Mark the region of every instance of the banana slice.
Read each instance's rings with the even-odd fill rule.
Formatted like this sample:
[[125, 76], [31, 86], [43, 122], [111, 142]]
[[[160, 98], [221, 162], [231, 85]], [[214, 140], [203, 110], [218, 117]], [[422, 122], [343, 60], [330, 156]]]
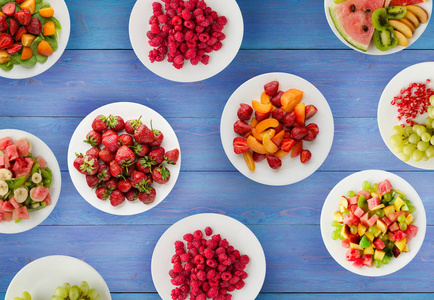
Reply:
[[1, 169], [0, 170], [0, 180], [2, 180], [11, 179], [12, 177], [12, 172], [9, 170], [5, 168]]
[[30, 197], [33, 201], [37, 202], [41, 202], [45, 199], [41, 199], [35, 198], [32, 196], [35, 188], [32, 188], [30, 191]]
[[8, 185], [7, 184], [4, 180], [0, 180], [0, 196], [4, 196], [8, 193], [9, 189]]
[[40, 183], [42, 181], [42, 177], [40, 173], [34, 173], [32, 176], [32, 182], [34, 182], [36, 184]]
[[14, 190], [14, 197], [18, 203], [22, 203], [23, 202], [27, 199], [28, 195], [28, 191], [27, 187], [23, 186]]
[[420, 22], [421, 23], [426, 23], [428, 20], [428, 15], [426, 11], [422, 8], [420, 6], [414, 5], [406, 5], [407, 11], [409, 11], [415, 14]]

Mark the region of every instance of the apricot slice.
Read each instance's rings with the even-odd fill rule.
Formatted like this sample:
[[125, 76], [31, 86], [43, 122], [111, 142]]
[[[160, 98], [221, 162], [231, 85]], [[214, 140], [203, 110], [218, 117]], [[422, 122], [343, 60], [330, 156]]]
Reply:
[[275, 153], [274, 154], [276, 157], [281, 158], [289, 154], [289, 152], [286, 152], [282, 149], [279, 150]]
[[21, 9], [29, 11], [32, 15], [36, 12], [35, 11], [36, 5], [35, 0], [25, 0], [20, 6]]
[[260, 99], [262, 104], [266, 104], [271, 103], [270, 101], [271, 97], [264, 92], [261, 94], [261, 98]]
[[263, 138], [263, 145], [265, 149], [267, 152], [272, 154], [278, 151], [279, 149], [274, 143], [271, 139], [270, 135], [269, 134], [265, 134]]
[[297, 89], [290, 89], [283, 93], [281, 97], [282, 110], [283, 108], [287, 113], [291, 112], [298, 103], [300, 103], [303, 97], [304, 92]]
[[39, 10], [39, 14], [43, 17], [48, 18], [53, 16], [54, 15], [54, 11], [53, 7], [46, 7], [48, 8], [43, 8]]
[[255, 152], [261, 154], [267, 154], [267, 152], [263, 145], [253, 136], [252, 135], [247, 138], [247, 143], [250, 149]]
[[283, 139], [285, 132], [286, 131], [282, 130], [281, 131], [274, 135], [271, 139], [274, 143], [275, 144], [279, 147]]
[[271, 103], [265, 104], [259, 102], [255, 100], [252, 100], [252, 106], [255, 111], [259, 113], [263, 113], [263, 114], [271, 112], [272, 108], [273, 110], [273, 106]]
[[258, 123], [255, 128], [257, 133], [259, 134], [264, 131], [268, 128], [274, 128], [278, 126], [279, 125], [279, 121], [273, 118], [268, 118]]
[[53, 21], [49, 21], [44, 25], [43, 30], [43, 35], [48, 36], [48, 35], [52, 35], [56, 34], [56, 31], [55, 26]]
[[51, 56], [53, 53], [53, 51], [49, 43], [44, 40], [40, 42], [37, 47], [37, 52], [42, 55], [45, 56]]
[[26, 60], [30, 59], [33, 55], [33, 52], [31, 48], [30, 47], [26, 47], [24, 46], [22, 50], [21, 59], [22, 60]]
[[253, 159], [253, 157], [250, 151], [247, 151], [243, 153], [243, 155], [244, 159], [250, 171], [254, 171], [255, 169], [255, 163]]
[[303, 127], [304, 127], [305, 123], [305, 104], [303, 103], [298, 103], [295, 107], [294, 109], [296, 120], [295, 120], [297, 124]]
[[255, 117], [253, 117], [250, 124], [252, 128], [255, 128], [259, 122], [257, 120]]
[[21, 42], [24, 47], [30, 47], [31, 43], [34, 41], [35, 37], [34, 35], [26, 33], [22, 35]]
[[254, 137], [259, 141], [262, 142], [264, 135], [267, 134], [271, 136], [272, 137], [274, 137], [275, 133], [275, 130], [273, 129], [269, 129], [260, 133], [257, 133], [256, 129], [254, 127], [251, 132]]

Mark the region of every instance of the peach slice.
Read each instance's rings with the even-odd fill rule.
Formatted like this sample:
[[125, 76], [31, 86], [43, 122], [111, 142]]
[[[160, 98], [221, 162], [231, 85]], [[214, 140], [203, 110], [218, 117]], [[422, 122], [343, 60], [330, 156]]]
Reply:
[[273, 129], [269, 129], [260, 133], [259, 134], [255, 128], [253, 128], [251, 132], [256, 139], [261, 142], [262, 142], [264, 135], [267, 134], [271, 136], [269, 137], [274, 137], [275, 133], [275, 130]]
[[270, 101], [271, 97], [264, 92], [261, 95], [261, 96], [260, 100], [262, 104], [267, 104], [271, 103]]
[[259, 122], [257, 120], [255, 117], [253, 117], [250, 124], [252, 128], [255, 128]]
[[266, 134], [265, 134], [263, 138], [263, 145], [265, 149], [268, 153], [272, 153], [272, 154], [278, 151], [279, 149], [274, 143], [271, 139], [270, 135]]
[[291, 112], [298, 103], [300, 103], [303, 97], [304, 92], [297, 89], [288, 89], [281, 97], [281, 101], [282, 107], [287, 113]]
[[267, 154], [267, 152], [263, 145], [253, 136], [252, 135], [247, 138], [247, 143], [251, 150], [257, 153], [262, 154]]
[[243, 155], [244, 159], [250, 171], [254, 171], [255, 169], [255, 163], [253, 159], [253, 157], [250, 151], [247, 151], [243, 153]]
[[290, 153], [288, 152], [286, 152], [282, 149], [279, 150], [275, 153], [274, 154], [276, 157], [281, 158], [287, 155], [288, 154]]
[[283, 139], [285, 132], [286, 131], [282, 130], [281, 131], [274, 135], [271, 139], [274, 143], [275, 144], [279, 147]]
[[279, 121], [273, 118], [268, 118], [258, 123], [255, 128], [257, 133], [259, 134], [266, 130], [268, 128], [274, 128], [278, 126], [279, 125]]
[[35, 0], [25, 0], [25, 1], [21, 3], [20, 7], [21, 9], [29, 11], [31, 15], [32, 13], [32, 16], [35, 12], [36, 5]]
[[296, 119], [296, 123], [301, 126], [304, 127], [305, 125], [305, 104], [303, 103], [299, 103], [295, 106], [294, 110]]
[[259, 102], [255, 100], [252, 100], [252, 106], [253, 108], [256, 112], [265, 114], [271, 112], [272, 108], [273, 110], [273, 106], [271, 103], [265, 104]]

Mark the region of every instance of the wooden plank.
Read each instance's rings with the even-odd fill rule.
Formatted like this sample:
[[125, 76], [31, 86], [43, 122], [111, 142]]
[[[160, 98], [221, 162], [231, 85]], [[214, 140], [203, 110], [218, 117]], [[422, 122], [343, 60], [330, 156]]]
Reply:
[[72, 116], [83, 117], [98, 107], [113, 102], [128, 101], [141, 103], [157, 111], [165, 117], [194, 117], [199, 118], [220, 117], [227, 100], [238, 86], [254, 76], [269, 72], [285, 72], [297, 75], [311, 82], [322, 92], [330, 105], [335, 118], [345, 117], [360, 118], [376, 118], [378, 101], [384, 88], [392, 77], [403, 69], [413, 64], [426, 61], [432, 52], [426, 50], [416, 51], [404, 51], [380, 58], [351, 51], [308, 50], [300, 51], [280, 51], [276, 50], [258, 51], [241, 51], [232, 63], [221, 73], [207, 80], [194, 83], [177, 83], [166, 80], [155, 75], [142, 65], [131, 50], [120, 51], [114, 50], [105, 51], [67, 51], [51, 69], [34, 78], [19, 80], [0, 79], [3, 107], [0, 116]]

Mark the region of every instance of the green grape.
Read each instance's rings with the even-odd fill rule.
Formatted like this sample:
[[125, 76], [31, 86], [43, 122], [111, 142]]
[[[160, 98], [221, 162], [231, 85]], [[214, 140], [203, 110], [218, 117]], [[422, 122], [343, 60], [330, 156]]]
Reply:
[[96, 290], [97, 289], [91, 289], [88, 291], [88, 295], [90, 298], [94, 298], [97, 297], [98, 293]]
[[406, 126], [404, 129], [406, 137], [407, 136], [408, 136], [412, 134], [413, 132], [412, 127], [410, 126]]
[[71, 287], [69, 294], [69, 298], [72, 300], [77, 300], [79, 296], [80, 290], [78, 286], [75, 285]]
[[408, 211], [409, 213], [413, 213], [415, 211], [415, 207], [413, 206], [409, 206], [409, 210]]
[[335, 220], [334, 219], [331, 223], [331, 224], [333, 227], [337, 227], [339, 224], [339, 222]]
[[364, 181], [363, 180], [362, 185], [363, 190], [368, 191], [369, 191], [370, 187], [370, 183], [368, 181]]
[[429, 159], [430, 158], [426, 155], [424, 155], [422, 159], [424, 161], [428, 161]]
[[383, 234], [382, 234], [378, 237], [384, 242], [386, 242], [388, 239], [387, 235]]
[[[428, 108], [428, 113], [429, 117], [434, 119], [434, 111], [431, 106]], [[431, 111], [430, 109], [431, 107]]]
[[400, 135], [400, 136], [405, 134], [405, 132], [404, 128], [398, 125], [397, 125], [393, 127], [393, 133], [396, 135]]
[[66, 299], [60, 296], [53, 296], [52, 295], [51, 300], [63, 300]]
[[339, 231], [335, 230], [333, 230], [331, 236], [333, 240], [335, 240], [339, 239], [340, 234]]
[[408, 230], [407, 229], [408, 225], [406, 224], [408, 223], [402, 222], [404, 223], [400, 223], [399, 226], [402, 231]]
[[341, 240], [345, 240], [345, 238], [341, 235], [339, 235], [339, 239]]
[[21, 298], [24, 300], [31, 300], [31, 296], [29, 292], [26, 291], [22, 293]]
[[373, 187], [377, 192], [378, 189], [378, 185], [379, 187], [378, 183], [374, 183]]
[[400, 222], [401, 223], [405, 221], [405, 216], [404, 215], [400, 215], [397, 219], [399, 223]]
[[24, 300], [20, 297], [14, 297], [13, 300]]
[[392, 192], [389, 192], [383, 195], [383, 200], [386, 202], [390, 202], [392, 198]]
[[[86, 281], [82, 281], [80, 285], [81, 293], [82, 291], [81, 295], [83, 296], [86, 296], [87, 295], [89, 290], [89, 286], [87, 282]], [[339, 224], [336, 220], [334, 221], [338, 224]]]
[[66, 298], [68, 294], [67, 293], [66, 289], [62, 286], [60, 286], [56, 288], [55, 292], [55, 296], [59, 296], [65, 298]]
[[383, 209], [380, 209], [375, 212], [378, 217], [380, 218], [384, 217], [385, 214]]
[[434, 146], [431, 145], [425, 152], [425, 155], [430, 158], [434, 157]]
[[402, 141], [403, 140], [401, 135], [393, 135], [390, 137], [390, 141], [392, 145], [400, 144]]
[[374, 260], [374, 265], [376, 268], [380, 268], [382, 264], [382, 261], [378, 260]]
[[404, 146], [403, 153], [407, 155], [412, 155], [412, 154], [416, 148], [416, 145], [409, 143]]
[[421, 160], [422, 160], [423, 156], [424, 158], [424, 153], [418, 149], [416, 149], [413, 153], [412, 157], [414, 161], [415, 160], [417, 162]]
[[68, 294], [69, 292], [71, 288], [71, 287], [70, 283], [67, 282], [63, 284], [63, 286], [66, 290]]
[[418, 126], [416, 133], [420, 136], [422, 136], [423, 133], [426, 133], [426, 128], [423, 126]]
[[413, 144], [417, 144], [420, 140], [419, 134], [418, 136], [416, 133], [414, 133], [410, 135], [408, 139], [409, 142]]
[[402, 153], [404, 148], [405, 144], [401, 143], [397, 144], [396, 143], [393, 147], [393, 149], [392, 149], [394, 153]]
[[403, 200], [407, 206], [411, 206], [411, 204], [412, 204], [410, 200], [406, 199]]
[[403, 153], [401, 155], [401, 159], [404, 163], [405, 162], [409, 161], [411, 157], [410, 155], [405, 155], [407, 154]]
[[412, 131], [413, 133], [417, 133], [417, 128], [418, 130], [419, 125], [415, 124], [417, 125], [413, 125], [412, 127]]
[[101, 300], [101, 296], [99, 294], [95, 297], [94, 298], [93, 300]]
[[432, 128], [432, 125], [433, 119], [429, 117], [427, 117], [425, 121], [426, 128]]
[[434, 95], [431, 95], [429, 99], [429, 100], [432, 106], [433, 104], [434, 106]]
[[372, 227], [371, 226], [368, 230], [368, 231], [370, 234], [374, 234], [376, 232], [376, 228]]
[[350, 197], [350, 198], [355, 196], [357, 194], [353, 191], [348, 191], [347, 196]]
[[392, 257], [388, 257], [390, 256], [385, 255], [382, 261], [382, 263], [387, 265], [389, 262], [391, 258]]
[[417, 143], [417, 149], [418, 149], [423, 152], [427, 150], [429, 147], [430, 146], [428, 142], [421, 141]]
[[[430, 141], [431, 145], [434, 145], [434, 135], [432, 136], [431, 137]], [[433, 122], [434, 124], [434, 121]]]
[[423, 133], [421, 136], [421, 140], [425, 142], [430, 142], [431, 138], [431, 134], [427, 132]]

